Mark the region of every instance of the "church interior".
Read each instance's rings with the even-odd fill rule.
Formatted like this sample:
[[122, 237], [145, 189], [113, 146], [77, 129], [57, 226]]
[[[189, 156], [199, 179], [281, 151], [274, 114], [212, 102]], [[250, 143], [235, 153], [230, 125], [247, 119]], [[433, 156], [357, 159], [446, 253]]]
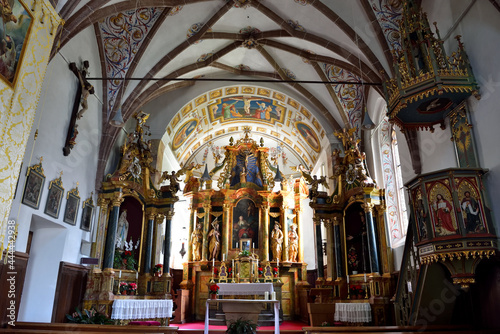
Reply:
[[500, 329], [500, 260], [498, 233], [500, 226], [500, 109], [500, 0], [70, 0], [0, 0], [0, 127], [1, 131], [0, 252], [0, 333], [116, 332], [147, 333], [224, 332], [243, 319], [263, 333], [386, 332], [493, 333]]

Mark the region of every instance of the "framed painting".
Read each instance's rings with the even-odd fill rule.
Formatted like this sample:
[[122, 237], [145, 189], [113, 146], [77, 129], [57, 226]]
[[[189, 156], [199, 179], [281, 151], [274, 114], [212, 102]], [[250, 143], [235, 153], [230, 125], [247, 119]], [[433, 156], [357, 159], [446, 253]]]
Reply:
[[92, 221], [94, 210], [94, 205], [93, 200], [91, 195], [88, 199], [84, 201], [80, 228], [85, 231], [90, 232]]
[[449, 185], [439, 181], [436, 181], [425, 185], [428, 189], [428, 195], [429, 211], [431, 214], [431, 219], [435, 235], [438, 236], [443, 236], [454, 235], [459, 232], [458, 227], [453, 200], [452, 193]]
[[296, 129], [298, 130], [300, 134], [310, 147], [315, 151], [319, 153], [321, 149], [320, 142], [315, 132], [310, 126], [305, 123], [301, 122], [296, 122], [295, 125]]
[[190, 119], [190, 120], [184, 123], [176, 133], [174, 136], [172, 143], [172, 149], [175, 150], [179, 148], [188, 138], [191, 135], [198, 125], [199, 121], [196, 119]]
[[79, 195], [78, 188], [74, 188], [67, 193], [67, 200], [64, 215], [63, 221], [71, 225], [75, 225], [76, 224], [76, 220], [79, 208], [79, 203], [80, 199]]
[[33, 19], [31, 11], [26, 8], [22, 1], [15, 0], [9, 1], [2, 1], [2, 15], [0, 15], [0, 78], [7, 82], [9, 85], [14, 86], [16, 81], [20, 66], [28, 39]]
[[252, 251], [252, 239], [250, 238], [244, 238], [240, 239], [240, 252], [245, 251], [253, 252]]
[[52, 217], [57, 219], [59, 215], [61, 205], [64, 192], [64, 189], [62, 185], [62, 181], [61, 177], [60, 177], [50, 182], [49, 187], [49, 191], [45, 207], [44, 213]]
[[245, 198], [239, 201], [233, 209], [232, 238], [232, 248], [239, 248], [235, 245], [239, 243], [241, 250], [241, 242], [246, 239], [251, 239], [251, 245], [255, 243], [255, 247], [258, 248], [259, 242], [259, 210], [251, 199]]
[[40, 201], [43, 189], [45, 178], [44, 172], [40, 161], [40, 163], [32, 166], [28, 168], [27, 172], [27, 176], [23, 193], [22, 203], [31, 207], [35, 209], [39, 208]]

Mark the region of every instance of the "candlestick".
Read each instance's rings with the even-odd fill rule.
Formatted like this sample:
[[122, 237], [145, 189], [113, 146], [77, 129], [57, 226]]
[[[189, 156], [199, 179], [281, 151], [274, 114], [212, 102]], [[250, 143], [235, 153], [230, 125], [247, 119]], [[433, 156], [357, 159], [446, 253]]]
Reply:
[[252, 243], [252, 249], [255, 249], [255, 243]]
[[347, 283], [349, 283], [349, 275], [347, 275]]
[[122, 272], [120, 269], [119, 274], [119, 278], [123, 277], [122, 276]]
[[367, 280], [367, 277], [365, 272], [364, 277], [364, 281], [366, 284]]
[[214, 268], [215, 264], [215, 258], [213, 258], [212, 265]]

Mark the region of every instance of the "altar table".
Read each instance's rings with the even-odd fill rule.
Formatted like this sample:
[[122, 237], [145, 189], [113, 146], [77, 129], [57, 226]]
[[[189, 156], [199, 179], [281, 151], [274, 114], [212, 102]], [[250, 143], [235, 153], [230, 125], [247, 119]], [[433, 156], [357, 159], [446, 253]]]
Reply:
[[269, 296], [271, 296], [273, 291], [273, 283], [218, 283], [219, 289], [219, 295], [263, 295], [267, 292], [269, 292]]
[[371, 322], [372, 318], [371, 311], [371, 307], [369, 303], [335, 303], [335, 309], [334, 320], [337, 321], [355, 323], [364, 323]]
[[161, 319], [172, 317], [173, 304], [172, 300], [160, 299], [147, 299], [143, 300], [135, 299], [118, 299], [113, 301], [111, 319], [122, 320], [154, 319], [160, 318]]
[[[250, 305], [255, 304], [253, 305], [264, 304], [269, 303], [274, 304], [274, 318], [275, 328], [274, 333], [280, 333], [279, 322], [279, 300], [258, 300], [236, 299], [207, 299], [206, 303], [205, 324], [204, 334], [209, 334], [209, 304], [214, 303], [231, 304], [235, 305], [237, 304], [246, 305], [244, 304]], [[238, 284], [241, 285], [249, 285], [247, 284]]]

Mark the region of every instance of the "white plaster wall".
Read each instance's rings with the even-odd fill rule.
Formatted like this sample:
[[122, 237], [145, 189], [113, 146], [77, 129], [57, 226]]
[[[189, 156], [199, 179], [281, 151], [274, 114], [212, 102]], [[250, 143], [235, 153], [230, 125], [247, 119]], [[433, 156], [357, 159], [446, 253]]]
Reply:
[[303, 224], [302, 231], [302, 235], [299, 235], [303, 247], [304, 255], [304, 262], [307, 263], [307, 269], [312, 270], [316, 269], [316, 254], [315, 247], [316, 249], [315, 238], [315, 227], [312, 220], [313, 216], [313, 209], [309, 205], [309, 200], [308, 198], [301, 201], [301, 206], [303, 209], [301, 218]]
[[[99, 102], [102, 91], [100, 82], [95, 83], [96, 94], [88, 98], [89, 109], [79, 121], [77, 143], [69, 156], [65, 157], [62, 150], [65, 142], [78, 83], [76, 76], [69, 69], [68, 64], [60, 55], [56, 55], [49, 64], [33, 126], [24, 157], [18, 187], [9, 218], [14, 220], [19, 224], [16, 251], [25, 252], [30, 229], [35, 233], [26, 277], [27, 287], [22, 296], [20, 314], [22, 321], [33, 321], [50, 322], [59, 262], [80, 263], [80, 247], [83, 240], [91, 242], [91, 232], [86, 232], [80, 229], [82, 202], [94, 192], [93, 198], [96, 205], [95, 181], [101, 130], [101, 106]], [[70, 43], [62, 50], [65, 58], [80, 65], [83, 60], [89, 60], [91, 75], [100, 73], [99, 61], [93, 29], [86, 29], [77, 44]], [[21, 204], [27, 167], [38, 163], [41, 156], [43, 156], [42, 166], [46, 177], [38, 210]], [[59, 177], [61, 170], [63, 183], [65, 190], [58, 219], [52, 218], [44, 213], [50, 181]], [[77, 181], [80, 197], [79, 210], [75, 226], [63, 222], [67, 191], [77, 186]], [[53, 227], [40, 229], [33, 224], [36, 216], [51, 223]], [[34, 142], [34, 135], [38, 128], [38, 137]], [[82, 49], [81, 45], [88, 43], [88, 47]], [[43, 281], [46, 287], [40, 286], [35, 289]], [[56, 229], [59, 226], [63, 233]]]

